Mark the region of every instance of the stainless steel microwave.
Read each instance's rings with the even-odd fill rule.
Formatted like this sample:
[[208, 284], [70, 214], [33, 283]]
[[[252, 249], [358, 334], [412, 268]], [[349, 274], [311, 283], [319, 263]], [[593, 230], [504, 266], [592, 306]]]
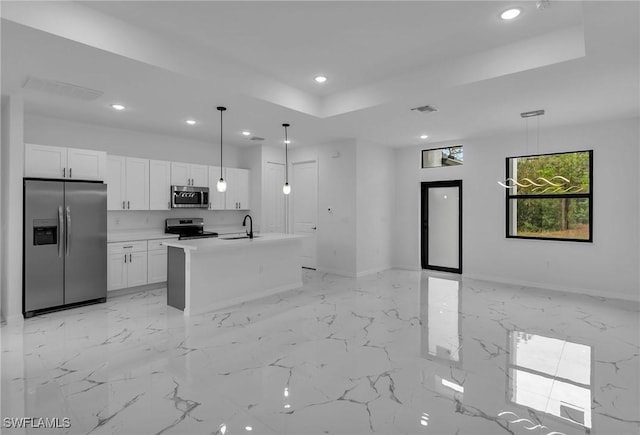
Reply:
[[171, 208], [209, 208], [209, 188], [205, 187], [189, 186], [179, 186], [173, 185], [171, 188]]

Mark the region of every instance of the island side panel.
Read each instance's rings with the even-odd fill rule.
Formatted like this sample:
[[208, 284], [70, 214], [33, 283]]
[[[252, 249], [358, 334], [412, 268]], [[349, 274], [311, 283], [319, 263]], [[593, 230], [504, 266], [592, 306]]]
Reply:
[[302, 286], [301, 250], [302, 246], [301, 239], [286, 239], [265, 243], [244, 245], [221, 251], [195, 251], [191, 253], [190, 296], [186, 313], [192, 314], [206, 312]]
[[185, 307], [186, 278], [185, 255], [183, 248], [168, 247], [167, 264], [167, 304], [171, 306], [184, 311]]

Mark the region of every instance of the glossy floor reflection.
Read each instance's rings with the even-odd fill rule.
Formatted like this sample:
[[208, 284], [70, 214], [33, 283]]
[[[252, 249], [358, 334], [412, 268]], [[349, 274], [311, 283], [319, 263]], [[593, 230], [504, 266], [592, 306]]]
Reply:
[[185, 319], [181, 312], [166, 306], [164, 290], [117, 297], [105, 304], [56, 313], [27, 320], [22, 326], [2, 325], [2, 417], [69, 417], [70, 428], [6, 430], [1, 433], [242, 434], [296, 434], [319, 433], [344, 434], [593, 434], [622, 435], [639, 433], [639, 315], [637, 306], [598, 298], [546, 292], [417, 272], [389, 271], [357, 280], [306, 271], [304, 288], [225, 310]]

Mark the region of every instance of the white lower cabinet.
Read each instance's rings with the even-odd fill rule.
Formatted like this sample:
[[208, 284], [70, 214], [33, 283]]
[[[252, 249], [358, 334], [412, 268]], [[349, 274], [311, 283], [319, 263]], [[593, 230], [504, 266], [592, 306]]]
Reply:
[[132, 242], [108, 243], [108, 284], [107, 289], [110, 291], [128, 287], [132, 287], [147, 284], [147, 241], [136, 241]]
[[148, 260], [147, 280], [149, 284], [154, 283], [167, 281], [167, 247], [162, 245], [162, 242], [166, 240], [148, 240]]
[[162, 242], [172, 239], [159, 239], [155, 240], [111, 243], [108, 244], [108, 290], [114, 290], [167, 281], [167, 247], [162, 245]]

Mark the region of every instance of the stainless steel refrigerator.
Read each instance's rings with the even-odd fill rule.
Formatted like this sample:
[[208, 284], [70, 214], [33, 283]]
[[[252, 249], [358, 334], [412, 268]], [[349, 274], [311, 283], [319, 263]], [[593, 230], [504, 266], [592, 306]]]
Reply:
[[107, 283], [107, 191], [105, 184], [92, 182], [73, 182], [24, 179], [23, 313], [26, 318], [42, 312], [92, 302], [102, 302], [106, 301]]

